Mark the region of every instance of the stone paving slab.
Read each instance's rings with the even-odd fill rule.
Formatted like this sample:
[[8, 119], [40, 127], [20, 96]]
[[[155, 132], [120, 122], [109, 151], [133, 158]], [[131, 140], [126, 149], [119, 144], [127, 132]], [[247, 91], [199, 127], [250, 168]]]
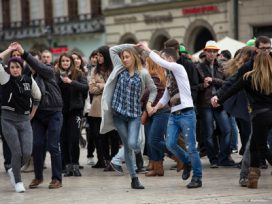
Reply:
[[[165, 162], [165, 177], [146, 177], [142, 174], [139, 175], [141, 181], [144, 185], [146, 189], [142, 190], [134, 190], [130, 188], [130, 179], [127, 173], [120, 175], [115, 172], [103, 172], [103, 169], [92, 169], [91, 166], [86, 165], [86, 149], [81, 149], [81, 164], [85, 166], [82, 171], [83, 177], [68, 177], [63, 178], [63, 188], [52, 190], [47, 189], [50, 181], [50, 156], [47, 154], [46, 165], [48, 168], [44, 171], [45, 175], [44, 183], [37, 189], [29, 189], [24, 193], [20, 194], [13, 191], [9, 182], [9, 179], [3, 168], [3, 159], [1, 154], [0, 159], [0, 204], [15, 204], [19, 203], [34, 204], [101, 204], [175, 204], [183, 203], [194, 204], [205, 204], [215, 203], [226, 204], [230, 203], [237, 204], [253, 203], [256, 204], [272, 204], [272, 176], [270, 175], [271, 169], [263, 170], [258, 189], [253, 189], [243, 188], [238, 185], [239, 169], [235, 168], [226, 168], [210, 169], [207, 158], [202, 158], [203, 166], [203, 187], [196, 189], [187, 189], [186, 185], [189, 181], [182, 181], [181, 174], [169, 169], [173, 162], [168, 159]], [[24, 185], [28, 186], [33, 177], [33, 173], [22, 173]], [[232, 157], [238, 162], [242, 158], [236, 154]]]

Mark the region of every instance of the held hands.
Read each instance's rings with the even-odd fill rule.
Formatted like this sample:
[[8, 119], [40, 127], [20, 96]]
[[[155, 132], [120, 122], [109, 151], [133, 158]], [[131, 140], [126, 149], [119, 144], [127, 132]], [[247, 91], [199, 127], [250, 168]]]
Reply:
[[8, 48], [10, 51], [17, 50], [19, 52], [21, 53], [19, 54], [23, 54], [24, 53], [24, 49], [22, 48], [21, 44], [17, 42], [14, 42], [10, 44]]
[[146, 51], [150, 52], [152, 50], [148, 47], [148, 43], [146, 41], [142, 41], [140, 42], [136, 45], [136, 46]]
[[146, 105], [146, 109], [148, 113], [149, 116], [152, 116], [155, 112], [156, 114], [157, 109], [156, 108], [151, 106], [151, 102], [148, 102]]
[[219, 100], [217, 96], [213, 96], [210, 100], [212, 106], [215, 108], [219, 106], [221, 105], [218, 103], [218, 99]]

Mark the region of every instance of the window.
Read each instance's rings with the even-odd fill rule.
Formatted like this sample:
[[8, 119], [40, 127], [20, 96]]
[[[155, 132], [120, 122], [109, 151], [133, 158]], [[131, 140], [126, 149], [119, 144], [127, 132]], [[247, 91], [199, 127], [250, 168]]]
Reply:
[[22, 26], [28, 26], [30, 21], [30, 11], [29, 4], [29, 0], [21, 0], [21, 5], [22, 21]]
[[77, 20], [78, 18], [78, 4], [77, 0], [68, 0], [68, 10], [69, 20]]
[[262, 35], [267, 36], [271, 38], [272, 38], [272, 26], [270, 25], [266, 25], [268, 26], [254, 26], [253, 29], [253, 36], [256, 37], [260, 36]]
[[53, 13], [52, 0], [44, 0], [44, 13], [45, 25], [52, 25], [53, 23]]
[[3, 21], [3, 28], [9, 28], [10, 26], [10, 1], [8, 0], [2, 0], [2, 5]]
[[92, 17], [99, 16], [101, 16], [101, 0], [91, 0], [91, 11]]

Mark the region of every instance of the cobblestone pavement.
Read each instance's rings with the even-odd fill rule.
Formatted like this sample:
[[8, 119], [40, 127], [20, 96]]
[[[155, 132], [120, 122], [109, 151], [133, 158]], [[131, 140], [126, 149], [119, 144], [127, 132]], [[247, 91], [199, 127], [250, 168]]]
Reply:
[[[142, 190], [134, 190], [130, 188], [130, 180], [128, 174], [119, 175], [114, 172], [105, 172], [101, 169], [92, 169], [90, 165], [86, 165], [86, 149], [81, 149], [81, 164], [85, 167], [82, 171], [83, 177], [71, 177], [63, 179], [63, 187], [55, 190], [49, 190], [48, 185], [50, 181], [50, 156], [47, 155], [46, 163], [47, 169], [44, 171], [45, 175], [44, 183], [37, 189], [27, 189], [25, 193], [16, 193], [12, 190], [8, 177], [3, 168], [3, 159], [1, 153], [0, 160], [0, 204], [20, 203], [33, 204], [46, 204], [50, 203], [59, 204], [124, 204], [171, 204], [186, 203], [190, 204], [199, 203], [203, 204], [218, 203], [227, 203], [242, 204], [249, 203], [272, 204], [272, 176], [270, 175], [271, 169], [263, 170], [258, 189], [251, 189], [243, 188], [238, 185], [239, 169], [235, 168], [226, 168], [210, 169], [206, 158], [202, 158], [203, 166], [203, 187], [196, 189], [187, 189], [185, 185], [190, 181], [182, 181], [180, 173], [168, 169], [174, 163], [167, 158], [165, 162], [165, 176], [148, 178], [141, 174], [139, 176], [146, 189]], [[26, 187], [27, 187], [33, 177], [33, 173], [23, 173], [23, 181]], [[237, 155], [232, 155], [236, 161], [240, 161], [241, 157]]]

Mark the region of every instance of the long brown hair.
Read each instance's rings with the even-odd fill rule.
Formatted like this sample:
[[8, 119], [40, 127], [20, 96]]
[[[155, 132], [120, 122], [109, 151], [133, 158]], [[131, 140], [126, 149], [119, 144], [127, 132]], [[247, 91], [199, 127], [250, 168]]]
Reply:
[[256, 90], [261, 92], [267, 95], [272, 94], [272, 61], [271, 56], [263, 52], [261, 52], [257, 54], [254, 59], [253, 70], [248, 72], [244, 74], [244, 79], [246, 79], [250, 78], [252, 87]]
[[134, 57], [134, 66], [137, 70], [141, 70], [143, 68], [141, 60], [136, 50], [132, 47], [133, 48], [126, 48], [123, 50], [122, 51], [120, 54], [121, 54], [121, 59], [124, 65], [123, 58], [123, 54], [124, 52], [128, 52], [131, 56], [133, 59]]
[[71, 79], [74, 80], [78, 80], [79, 78], [79, 77], [83, 76], [83, 72], [81, 70], [77, 69], [76, 69], [73, 58], [71, 57], [73, 56], [67, 53], [62, 53], [59, 58], [58, 66], [60, 70], [65, 71], [62, 67], [61, 63], [62, 57], [66, 57], [70, 59], [71, 63], [69, 69], [67, 70], [71, 72]]
[[160, 81], [164, 88], [166, 85], [166, 80], [165, 71], [162, 67], [157, 64], [149, 57], [146, 58], [146, 63], [148, 64], [147, 69], [149, 72], [151, 76], [157, 76], [160, 80]]
[[251, 58], [252, 58], [254, 53], [255, 53], [256, 48], [254, 47], [244, 46], [246, 47], [244, 47], [240, 49], [238, 54], [232, 59], [231, 59], [225, 63], [223, 67], [225, 76], [228, 77], [232, 75], [237, 72], [238, 69], [246, 62]]

